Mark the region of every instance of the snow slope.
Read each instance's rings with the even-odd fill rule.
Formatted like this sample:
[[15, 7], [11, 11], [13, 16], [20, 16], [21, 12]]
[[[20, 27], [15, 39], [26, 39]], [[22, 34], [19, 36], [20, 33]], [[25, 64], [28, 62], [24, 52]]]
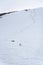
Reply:
[[25, 10], [17, 12], [14, 12], [10, 14], [5, 15], [1, 17], [0, 18], [0, 60], [7, 65], [43, 65], [43, 8], [40, 8], [36, 9], [31, 9], [33, 10], [30, 9], [26, 11]]

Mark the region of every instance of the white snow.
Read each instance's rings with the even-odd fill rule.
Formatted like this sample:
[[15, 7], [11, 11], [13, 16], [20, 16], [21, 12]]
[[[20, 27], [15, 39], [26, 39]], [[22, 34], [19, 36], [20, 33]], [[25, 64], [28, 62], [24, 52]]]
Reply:
[[4, 63], [3, 63], [0, 59], [0, 65], [8, 65]]
[[[38, 8], [40, 9], [34, 9], [26, 11], [21, 11], [17, 12], [2, 16], [2, 18], [0, 18], [0, 60], [7, 65], [43, 65], [43, 8]], [[11, 41], [14, 40], [14, 42]]]

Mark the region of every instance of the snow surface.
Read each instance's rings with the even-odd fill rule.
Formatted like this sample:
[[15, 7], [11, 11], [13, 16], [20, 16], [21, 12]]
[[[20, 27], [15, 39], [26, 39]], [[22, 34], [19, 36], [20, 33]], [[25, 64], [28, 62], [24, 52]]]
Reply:
[[[0, 61], [1, 59], [0, 64], [1, 65], [2, 65], [6, 64], [4, 65], [43, 65], [43, 8], [38, 8], [40, 9], [32, 9], [31, 11], [31, 9], [27, 11], [25, 11], [25, 10], [13, 13], [5, 15], [1, 17], [0, 18]], [[1, 64], [1, 63], [2, 60], [2, 63], [5, 63], [3, 64]]]

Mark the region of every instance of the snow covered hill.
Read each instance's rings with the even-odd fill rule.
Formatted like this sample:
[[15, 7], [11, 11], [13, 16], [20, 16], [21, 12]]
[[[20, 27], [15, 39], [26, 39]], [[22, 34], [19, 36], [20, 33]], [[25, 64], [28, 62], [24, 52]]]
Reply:
[[7, 14], [3, 16], [0, 16], [0, 60], [3, 61], [1, 62], [6, 64], [4, 65], [43, 65], [43, 8], [37, 8], [39, 9], [34, 9], [30, 10], [32, 9], [20, 11], [11, 13], [12, 14]]

